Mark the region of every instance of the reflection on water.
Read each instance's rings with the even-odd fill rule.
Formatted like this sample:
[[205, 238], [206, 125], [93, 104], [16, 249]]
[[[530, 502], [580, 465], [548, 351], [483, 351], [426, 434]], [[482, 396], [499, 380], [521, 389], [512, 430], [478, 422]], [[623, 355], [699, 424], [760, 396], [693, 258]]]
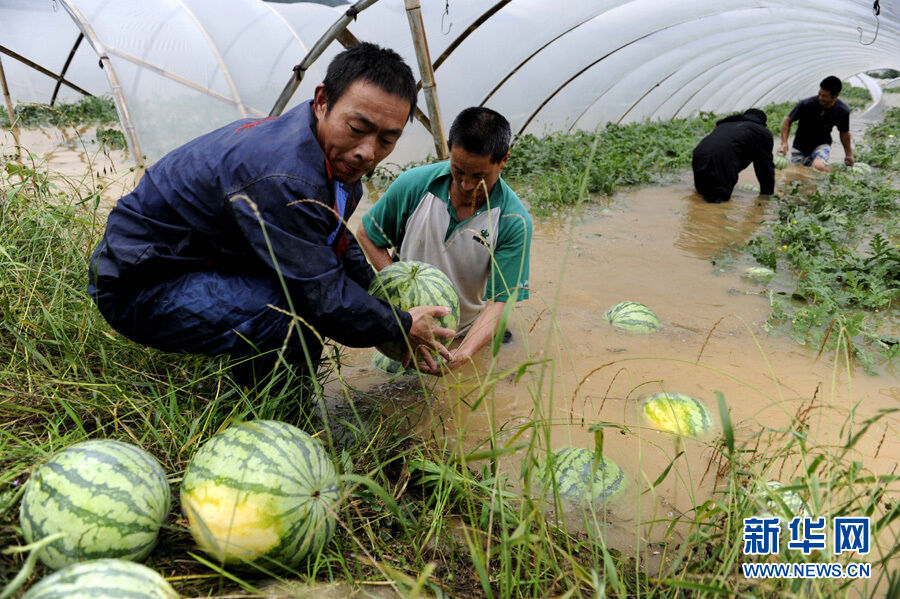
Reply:
[[731, 201], [724, 203], [710, 204], [702, 200], [696, 193], [683, 199], [687, 208], [674, 246], [700, 259], [709, 259], [724, 248], [745, 244], [757, 229], [765, 217], [768, 200], [760, 197], [750, 198], [736, 194]]

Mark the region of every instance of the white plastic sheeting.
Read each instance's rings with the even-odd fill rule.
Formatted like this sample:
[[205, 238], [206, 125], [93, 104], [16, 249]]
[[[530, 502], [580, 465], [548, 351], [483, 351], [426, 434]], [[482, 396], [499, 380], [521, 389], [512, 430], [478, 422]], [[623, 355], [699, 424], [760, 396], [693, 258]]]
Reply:
[[[552, 0], [451, 0], [447, 15], [444, 2], [424, 1], [422, 9], [445, 123], [466, 106], [484, 104], [508, 116], [515, 132], [541, 132], [547, 129], [592, 129], [601, 123], [690, 116], [700, 111], [725, 112], [813, 95], [822, 77], [831, 74], [844, 78], [875, 68], [900, 68], [900, 4], [884, 2], [876, 40], [872, 3], [865, 0], [631, 0], [568, 0], [564, 7]], [[259, 0], [229, 0], [226, 11], [221, 0], [0, 0], [0, 44], [58, 73], [83, 25], [70, 16], [75, 8], [93, 28], [101, 49], [83, 41], [66, 76], [93, 93], [109, 93], [109, 83], [96, 62], [104, 47], [119, 80], [143, 150], [151, 160], [196, 135], [242, 116], [264, 116], [309, 48], [347, 8], [308, 3], [266, 3]], [[361, 14], [349, 29], [359, 38], [396, 49], [418, 72], [403, 1], [382, 0]], [[55, 82], [3, 56], [14, 101], [48, 101]], [[434, 151], [430, 135], [418, 122], [410, 124], [391, 160], [402, 163]], [[289, 107], [310, 97], [329, 60], [342, 48], [335, 41], [309, 72]]]

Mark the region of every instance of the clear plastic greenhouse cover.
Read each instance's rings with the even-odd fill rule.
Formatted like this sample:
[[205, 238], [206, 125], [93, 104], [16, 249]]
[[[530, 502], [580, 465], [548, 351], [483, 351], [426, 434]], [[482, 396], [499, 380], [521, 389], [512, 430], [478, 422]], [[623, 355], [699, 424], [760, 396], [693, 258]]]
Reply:
[[[516, 133], [575, 128], [592, 129], [603, 123], [684, 117], [702, 111], [726, 112], [815, 94], [818, 82], [829, 73], [844, 78], [875, 68], [900, 69], [900, 4], [886, 1], [876, 22], [872, 2], [861, 0], [685, 0], [567, 0], [564, 11], [554, 0], [452, 0], [423, 2], [422, 13], [445, 124], [466, 106], [485, 105], [507, 115]], [[239, 118], [267, 116], [297, 63], [348, 7], [337, 2], [266, 2], [259, 0], [105, 0], [0, 0], [0, 45], [55, 73], [60, 73], [80, 35], [85, 34], [66, 71], [66, 79], [95, 95], [110, 95], [116, 81], [122, 90], [118, 110], [131, 116], [142, 153], [151, 161], [195, 136]], [[418, 72], [406, 11], [402, 0], [382, 0], [361, 12], [348, 28], [358, 39], [394, 48]], [[3, 53], [2, 60], [14, 102], [49, 102], [57, 82]], [[401, 163], [435, 152], [430, 134], [419, 122], [412, 122], [389, 161]], [[308, 72], [288, 107], [310, 98], [329, 61], [342, 47], [334, 41]], [[71, 100], [79, 94], [64, 86], [60, 96]], [[100, 68], [100, 57], [108, 57], [108, 69]]]

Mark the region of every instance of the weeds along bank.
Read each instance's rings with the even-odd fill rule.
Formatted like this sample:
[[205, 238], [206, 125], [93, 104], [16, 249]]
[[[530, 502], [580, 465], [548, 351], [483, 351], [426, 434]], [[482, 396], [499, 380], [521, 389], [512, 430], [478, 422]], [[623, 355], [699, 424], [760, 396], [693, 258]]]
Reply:
[[[300, 405], [280, 378], [259, 396], [249, 397], [224, 375], [220, 361], [158, 353], [127, 342], [109, 329], [84, 292], [86, 258], [102, 230], [106, 215], [95, 211], [95, 185], [58, 177], [37, 163], [3, 172], [3, 203], [0, 215], [0, 548], [23, 544], [17, 514], [23, 486], [33, 469], [55, 452], [86, 438], [115, 438], [142, 446], [160, 461], [175, 491], [188, 462], [204, 442], [236, 420], [278, 418], [318, 435], [344, 479], [336, 512], [337, 534], [322, 552], [292, 571], [221, 566], [198, 552], [177, 504], [168, 516], [160, 542], [145, 563], [165, 576], [183, 596], [289, 594], [300, 581], [343, 581], [370, 590], [386, 584], [405, 595], [461, 597], [626, 596], [881, 596], [897, 590], [898, 504], [897, 477], [876, 472], [857, 449], [869, 436], [881, 437], [886, 414], [838, 423], [836, 438], [822, 444], [809, 436], [809, 410], [798, 409], [783, 428], [762, 431], [752, 442], [743, 441], [731, 427], [727, 406], [740, 398], [725, 397], [710, 409], [720, 432], [704, 441], [667, 437], [673, 447], [671, 467], [652, 480], [637, 480], [637, 496], [652, 498], [662, 483], [676, 477], [688, 494], [700, 483], [679, 458], [679, 447], [698, 446], [706, 458], [704, 477], [715, 482], [709, 499], [683, 513], [650, 512], [628, 526], [677, 527], [682, 533], [664, 545], [645, 546], [636, 535], [633, 551], [612, 550], [605, 539], [615, 501], [569, 506], [561, 495], [562, 481], [547, 475], [550, 427], [559, 426], [558, 415], [545, 413], [542, 392], [555, 364], [538, 361], [503, 370], [489, 367], [466, 410], [490, 401], [492, 387], [509, 376], [520, 377], [536, 405], [530, 421], [517, 423], [513, 436], [498, 421], [482, 448], [459, 454], [411, 433], [419, 414], [403, 406], [386, 409], [384, 398], [353, 394], [344, 410], [320, 413], [317, 402]], [[742, 554], [743, 519], [766, 512], [793, 516], [802, 509], [824, 517], [871, 516], [873, 578], [861, 581], [746, 580], [741, 574]], [[590, 422], [594, 443], [584, 450], [601, 457], [611, 435], [640, 433], [605, 422]], [[858, 555], [801, 554], [783, 548], [771, 561], [863, 561]], [[0, 576], [5, 583], [23, 567], [24, 553], [0, 554]], [[339, 376], [340, 355], [333, 358], [320, 374], [323, 383]], [[511, 473], [497, 466], [515, 451], [522, 456], [520, 469]], [[844, 343], [835, 348], [837, 368], [847, 359]], [[421, 391], [420, 407], [433, 400], [426, 385]], [[776, 262], [780, 274], [792, 266]]]

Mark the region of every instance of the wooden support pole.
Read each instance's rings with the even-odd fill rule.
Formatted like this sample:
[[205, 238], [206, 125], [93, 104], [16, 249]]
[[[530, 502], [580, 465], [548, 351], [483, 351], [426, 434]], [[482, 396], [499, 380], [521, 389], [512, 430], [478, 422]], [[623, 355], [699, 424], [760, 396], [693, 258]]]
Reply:
[[15, 132], [16, 124], [15, 111], [10, 95], [2, 63], [0, 59], [0, 87], [2, 87], [2, 91], [10, 122], [11, 129]]
[[18, 134], [18, 129], [14, 107], [10, 96], [6, 78], [2, 63], [0, 59], [0, 83], [10, 122], [10, 128], [16, 148], [16, 157], [18, 160], [21, 155], [21, 147]]
[[351, 41], [349, 36], [341, 35], [351, 20], [355, 20], [359, 13], [379, 0], [359, 0], [350, 7], [323, 35], [308, 52], [300, 64], [296, 65], [291, 78], [279, 96], [269, 114], [270, 117], [276, 117], [281, 115], [290, 99], [302, 81], [306, 71], [324, 51], [333, 40], [338, 39], [345, 46]]
[[419, 0], [404, 0], [421, 77], [432, 134], [438, 159], [443, 160], [449, 158], [449, 152], [444, 134], [439, 104], [434, 77]]
[[91, 97], [90, 93], [59, 75], [55, 73], [3, 46], [0, 46], [0, 53], [5, 54], [18, 61], [51, 78], [65, 85], [86, 96]]

